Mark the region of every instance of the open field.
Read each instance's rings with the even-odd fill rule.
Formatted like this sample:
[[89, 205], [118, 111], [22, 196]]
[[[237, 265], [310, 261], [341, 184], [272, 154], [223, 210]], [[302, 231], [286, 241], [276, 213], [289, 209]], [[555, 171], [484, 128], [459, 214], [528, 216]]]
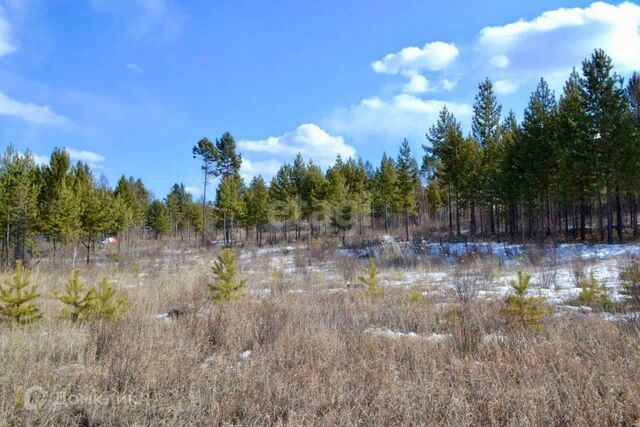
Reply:
[[[439, 246], [440, 255], [422, 244], [401, 245], [388, 236], [373, 245], [345, 250], [323, 245], [255, 248], [238, 251], [241, 275], [249, 280], [246, 295], [239, 301], [211, 304], [206, 285], [211, 279], [210, 265], [217, 251], [188, 248], [171, 241], [162, 247], [153, 244], [118, 262], [99, 252], [96, 264], [80, 271], [90, 283], [105, 275], [134, 302], [129, 314], [120, 322], [73, 324], [57, 319], [60, 303], [45, 297], [41, 302], [46, 318], [32, 325], [17, 327], [5, 324], [0, 325], [0, 424], [46, 425], [253, 424], [389, 424], [634, 425], [640, 418], [640, 330], [636, 309], [620, 294], [619, 271], [638, 248], [634, 245], [607, 247], [565, 246], [552, 253], [496, 244], [490, 250], [460, 245]], [[521, 269], [533, 274], [531, 294], [546, 296], [550, 309], [537, 330], [509, 325], [501, 311], [509, 281]], [[606, 284], [615, 306], [610, 313], [574, 303], [579, 291], [575, 277], [592, 274]], [[31, 275], [44, 297], [68, 278], [70, 268], [41, 261]], [[355, 283], [369, 261], [363, 255], [375, 256], [384, 297], [370, 298]]]

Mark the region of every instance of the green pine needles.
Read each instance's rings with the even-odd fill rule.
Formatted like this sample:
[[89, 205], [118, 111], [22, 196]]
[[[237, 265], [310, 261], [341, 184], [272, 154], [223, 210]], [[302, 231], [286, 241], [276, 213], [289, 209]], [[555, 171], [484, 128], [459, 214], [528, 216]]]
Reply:
[[609, 297], [608, 292], [605, 286], [598, 283], [592, 273], [589, 279], [585, 280], [580, 283], [581, 292], [577, 299], [578, 303], [592, 307], [598, 308], [607, 311], [612, 310], [614, 305]]
[[238, 279], [236, 260], [236, 256], [235, 252], [229, 249], [223, 249], [216, 259], [212, 268], [215, 278], [213, 283], [208, 284], [208, 288], [212, 293], [212, 300], [215, 302], [231, 301], [240, 297], [247, 283], [246, 278]]
[[17, 324], [25, 324], [33, 322], [41, 318], [42, 314], [39, 308], [34, 302], [40, 295], [37, 291], [37, 286], [30, 286], [30, 275], [24, 268], [22, 263], [19, 259], [16, 263], [15, 270], [11, 278], [0, 285], [0, 316], [8, 318]]
[[510, 285], [516, 293], [507, 296], [504, 302], [505, 305], [502, 311], [512, 322], [526, 327], [538, 328], [545, 315], [544, 298], [527, 296], [531, 276], [520, 271], [518, 274], [518, 281], [512, 280]]
[[99, 286], [93, 287], [86, 286], [80, 279], [78, 270], [75, 270], [72, 276], [63, 287], [61, 291], [54, 292], [54, 298], [64, 304], [59, 317], [75, 322], [93, 320], [108, 320], [112, 321], [117, 320], [125, 314], [129, 307], [129, 301], [125, 296], [118, 293], [108, 282], [106, 278], [103, 278]]
[[365, 287], [367, 295], [371, 297], [380, 297], [384, 295], [384, 291], [378, 288], [378, 283], [377, 274], [378, 276], [377, 268], [373, 259], [371, 259], [369, 265], [368, 269], [365, 271], [365, 275], [358, 277], [358, 282]]

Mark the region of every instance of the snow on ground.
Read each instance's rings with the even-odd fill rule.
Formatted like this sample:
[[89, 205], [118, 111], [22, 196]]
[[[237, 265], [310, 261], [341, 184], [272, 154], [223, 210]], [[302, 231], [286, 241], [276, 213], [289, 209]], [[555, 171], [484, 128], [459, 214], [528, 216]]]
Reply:
[[[562, 306], [578, 297], [581, 291], [578, 275], [587, 280], [591, 275], [608, 289], [610, 298], [616, 302], [622, 299], [620, 279], [621, 259], [627, 256], [640, 256], [640, 244], [593, 245], [579, 244], [560, 244], [555, 247], [547, 246], [542, 250], [531, 245], [509, 244], [495, 242], [467, 243], [412, 243], [398, 242], [391, 236], [382, 236], [376, 243], [361, 249], [339, 249], [322, 260], [312, 259], [304, 245], [281, 247], [265, 247], [242, 252], [239, 256], [242, 272], [249, 278], [250, 292], [260, 298], [269, 298], [271, 283], [276, 275], [283, 282], [292, 283], [283, 291], [299, 293], [317, 290], [330, 293], [344, 292], [355, 283], [355, 279], [366, 267], [366, 262], [359, 259], [373, 257], [378, 265], [379, 285], [383, 287], [418, 288], [426, 297], [451, 295], [459, 281], [455, 273], [460, 257], [472, 253], [480, 256], [480, 263], [488, 267], [487, 271], [480, 272], [482, 279], [475, 295], [483, 299], [500, 299], [512, 292], [511, 281], [517, 280], [519, 270], [531, 275], [530, 295], [544, 297], [549, 303]], [[352, 267], [356, 270], [348, 280], [339, 262], [341, 258], [351, 259]], [[387, 265], [384, 261], [390, 259], [402, 259], [407, 256], [412, 262]], [[300, 290], [299, 281], [304, 276], [304, 286]]]

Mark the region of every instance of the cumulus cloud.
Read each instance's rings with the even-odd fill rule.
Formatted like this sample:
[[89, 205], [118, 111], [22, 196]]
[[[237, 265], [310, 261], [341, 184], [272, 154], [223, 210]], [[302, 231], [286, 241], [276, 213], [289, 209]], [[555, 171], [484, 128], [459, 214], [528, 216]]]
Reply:
[[1, 57], [16, 51], [17, 49], [12, 41], [11, 31], [11, 27], [10, 23], [6, 20], [3, 8], [0, 5], [0, 57]]
[[355, 156], [355, 149], [346, 144], [342, 136], [333, 136], [315, 124], [309, 123], [300, 125], [297, 129], [276, 137], [271, 137], [261, 140], [247, 140], [239, 141], [238, 145], [240, 149], [251, 152], [260, 153], [290, 157], [298, 153], [302, 154], [305, 158], [310, 158], [320, 165], [325, 165], [329, 164], [339, 155], [346, 158]]
[[505, 94], [503, 95], [510, 94], [516, 92], [518, 88], [517, 84], [512, 81], [505, 79], [495, 81], [493, 85], [494, 89], [497, 94]]
[[435, 121], [440, 110], [446, 105], [449, 110], [463, 120], [471, 115], [471, 106], [465, 103], [454, 102], [435, 99], [425, 99], [409, 94], [399, 94], [389, 100], [384, 101], [377, 97], [365, 99], [356, 105], [334, 110], [325, 120], [325, 126], [334, 132], [346, 135], [362, 143], [372, 137], [385, 139], [395, 144], [405, 137], [422, 141], [426, 130]]
[[104, 156], [94, 152], [86, 150], [80, 150], [72, 148], [67, 147], [65, 149], [72, 161], [80, 161], [87, 164], [92, 168], [100, 168], [102, 163], [107, 159]]
[[282, 164], [282, 162], [274, 158], [263, 161], [252, 161], [244, 157], [241, 168], [241, 175], [246, 182], [248, 184], [252, 177], [259, 175], [268, 180], [275, 175]]
[[497, 56], [493, 56], [490, 60], [490, 63], [494, 68], [503, 69], [508, 67], [510, 62], [509, 58], [505, 55], [495, 55]]
[[133, 73], [141, 75], [144, 74], [144, 71], [138, 64], [134, 63], [130, 63], [126, 65], [126, 68]]
[[572, 65], [595, 48], [604, 48], [612, 58], [614, 64], [620, 71], [628, 71], [640, 68], [640, 6], [629, 1], [616, 5], [603, 2], [595, 2], [584, 8], [560, 8], [547, 11], [530, 20], [521, 19], [505, 25], [485, 27], [480, 32], [479, 43], [482, 48], [503, 55], [509, 52], [520, 52], [521, 58], [525, 55], [529, 56], [529, 64], [537, 61], [541, 64], [561, 65], [568, 60]]
[[0, 92], [0, 115], [8, 116], [18, 118], [31, 123], [41, 125], [39, 124], [60, 125], [69, 125], [70, 121], [66, 118], [52, 111], [50, 107], [46, 105], [40, 105], [32, 103], [18, 101]]
[[459, 54], [458, 48], [453, 44], [440, 41], [427, 43], [422, 47], [407, 47], [400, 50], [400, 52], [387, 54], [383, 59], [373, 62], [372, 67], [375, 72], [387, 74], [396, 74], [407, 71], [438, 71], [443, 69], [452, 63]]
[[410, 79], [408, 83], [406, 83], [402, 90], [407, 93], [412, 93], [416, 94], [428, 92], [429, 88], [429, 82], [426, 77], [418, 73], [410, 73], [409, 76]]

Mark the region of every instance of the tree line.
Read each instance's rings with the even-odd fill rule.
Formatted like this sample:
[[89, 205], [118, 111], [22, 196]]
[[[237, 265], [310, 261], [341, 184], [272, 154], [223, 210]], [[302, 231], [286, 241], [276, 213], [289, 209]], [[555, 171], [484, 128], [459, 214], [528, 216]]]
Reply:
[[[173, 237], [190, 240], [197, 235], [204, 243], [219, 234], [225, 245], [248, 239], [260, 244], [340, 235], [344, 243], [348, 235], [363, 236], [383, 232], [400, 232], [407, 240], [419, 233], [458, 239], [490, 238], [517, 241], [599, 240], [607, 243], [638, 235], [638, 186], [640, 182], [640, 74], [634, 73], [626, 82], [614, 72], [610, 59], [603, 50], [597, 50], [567, 79], [559, 99], [542, 78], [527, 104], [520, 123], [512, 110], [504, 115], [489, 78], [480, 83], [474, 100], [471, 133], [466, 136], [458, 119], [444, 106], [435, 124], [428, 129], [421, 159], [417, 160], [405, 138], [396, 156], [383, 155], [377, 166], [361, 159], [338, 159], [326, 170], [299, 155], [290, 163], [283, 164], [269, 182], [259, 175], [246, 184], [241, 176], [242, 157], [230, 132], [213, 141], [203, 137], [192, 149], [193, 157], [199, 160], [203, 177], [203, 195], [196, 201], [182, 183], [173, 185], [165, 199], [156, 201], [140, 179], [122, 177], [113, 189], [94, 177], [88, 165], [79, 162], [73, 166], [65, 150], [55, 149], [48, 165], [37, 165], [29, 152], [22, 154], [9, 146], [0, 162], [0, 237], [2, 262], [6, 265], [35, 251], [37, 239], [49, 242], [55, 252], [59, 246], [85, 250], [87, 263], [97, 242], [109, 234], [123, 239]], [[213, 198], [208, 190], [215, 177], [217, 182]]]

